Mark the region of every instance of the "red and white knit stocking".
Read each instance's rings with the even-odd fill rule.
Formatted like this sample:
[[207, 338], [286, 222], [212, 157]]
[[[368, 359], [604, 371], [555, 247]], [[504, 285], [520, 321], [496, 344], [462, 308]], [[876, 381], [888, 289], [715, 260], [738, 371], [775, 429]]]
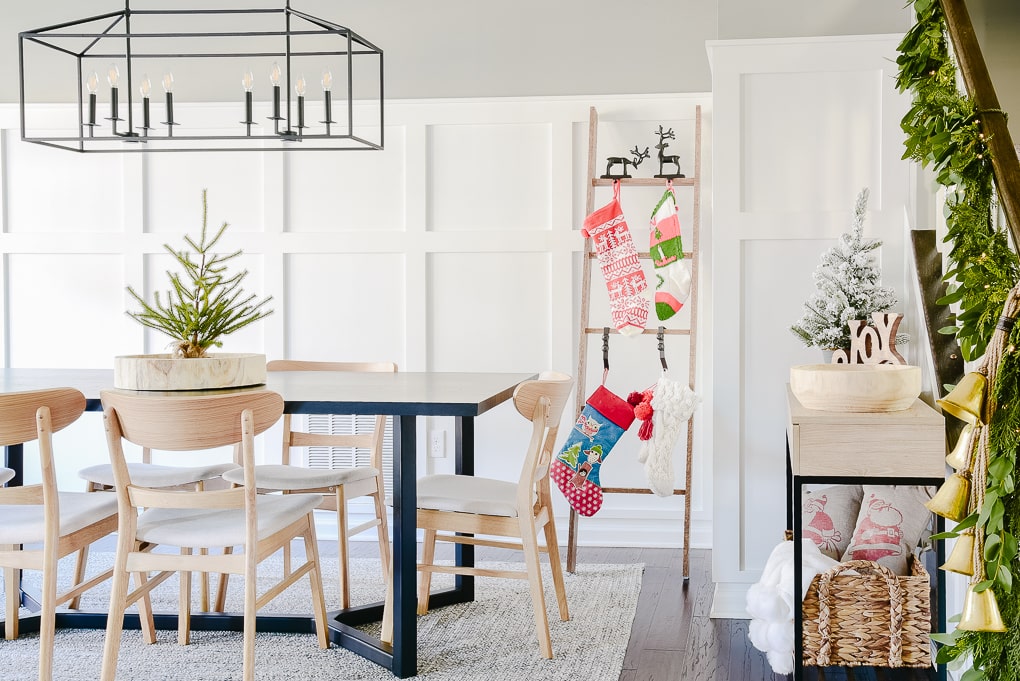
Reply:
[[619, 201], [620, 183], [614, 182], [614, 197], [609, 203], [593, 212], [585, 219], [582, 234], [593, 239], [599, 261], [606, 282], [614, 327], [624, 335], [637, 335], [644, 329], [648, 316], [649, 300], [640, 294], [648, 287], [634, 243], [623, 215]]

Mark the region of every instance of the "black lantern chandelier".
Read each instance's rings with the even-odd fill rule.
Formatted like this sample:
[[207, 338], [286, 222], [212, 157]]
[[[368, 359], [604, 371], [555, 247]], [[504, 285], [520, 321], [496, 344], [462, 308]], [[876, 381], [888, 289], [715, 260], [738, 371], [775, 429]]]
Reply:
[[[24, 141], [80, 152], [328, 150], [383, 149], [383, 51], [348, 28], [291, 8], [288, 0], [283, 8], [251, 9], [132, 9], [127, 0], [123, 10], [19, 33], [19, 68], [21, 136]], [[46, 97], [78, 105], [26, 105], [26, 88], [37, 88], [41, 82], [51, 89]], [[206, 103], [192, 103], [198, 94]]]

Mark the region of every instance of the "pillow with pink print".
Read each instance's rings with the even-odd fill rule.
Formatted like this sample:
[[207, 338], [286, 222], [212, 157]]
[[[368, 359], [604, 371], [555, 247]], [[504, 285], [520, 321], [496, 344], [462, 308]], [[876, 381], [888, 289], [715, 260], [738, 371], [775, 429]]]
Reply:
[[898, 575], [907, 575], [907, 558], [917, 547], [931, 520], [931, 513], [923, 504], [933, 496], [933, 488], [913, 486], [890, 486], [864, 485], [862, 502], [851, 542], [841, 560], [869, 560], [884, 565]]
[[802, 537], [813, 541], [821, 553], [838, 561], [850, 543], [860, 508], [863, 491], [861, 485], [836, 485], [812, 490], [805, 490], [802, 497]]

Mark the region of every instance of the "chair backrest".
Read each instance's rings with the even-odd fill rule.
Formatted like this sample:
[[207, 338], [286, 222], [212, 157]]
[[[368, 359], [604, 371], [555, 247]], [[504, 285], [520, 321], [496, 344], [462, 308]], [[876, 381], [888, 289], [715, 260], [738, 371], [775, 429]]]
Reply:
[[0, 394], [0, 445], [15, 445], [39, 439], [39, 448], [41, 483], [37, 485], [0, 488], [0, 504], [45, 504], [54, 517], [58, 517], [56, 476], [53, 462], [52, 433], [59, 431], [78, 419], [85, 409], [86, 401], [82, 393], [72, 388], [56, 388], [41, 390]]
[[57, 432], [78, 419], [84, 410], [86, 402], [81, 392], [72, 388], [56, 388], [50, 389], [0, 394], [0, 446], [25, 443], [37, 439], [37, 412], [42, 407], [48, 407], [50, 414], [51, 432]]
[[[279, 420], [284, 408], [283, 398], [277, 393], [264, 388], [226, 393], [140, 393], [131, 391], [109, 390], [101, 392], [108, 441], [116, 488], [123, 513], [129, 507], [187, 506], [202, 507], [254, 506], [254, 437], [266, 430]], [[219, 490], [209, 493], [148, 490], [132, 485], [123, 450], [122, 439], [144, 447], [170, 452], [200, 450], [240, 444], [240, 463], [244, 467], [246, 485], [236, 490]]]
[[[532, 437], [529, 443], [519, 483], [519, 502], [530, 504], [531, 492], [537, 482], [546, 480], [562, 414], [573, 385], [572, 376], [557, 372], [543, 372], [538, 379], [522, 382], [515, 390], [513, 400], [518, 412], [533, 423]], [[547, 491], [547, 484], [538, 486], [540, 495]], [[527, 490], [527, 497], [522, 495], [521, 490]]]
[[[290, 464], [290, 448], [310, 446], [363, 448], [370, 450], [370, 463], [372, 467], [382, 471], [382, 453], [387, 417], [382, 415], [376, 416], [374, 428], [371, 433], [357, 434], [318, 434], [293, 429], [291, 415], [285, 413], [281, 461], [285, 464]], [[390, 362], [337, 362], [290, 360], [284, 359], [267, 362], [267, 371], [371, 372], [394, 373], [398, 370], [397, 364]]]

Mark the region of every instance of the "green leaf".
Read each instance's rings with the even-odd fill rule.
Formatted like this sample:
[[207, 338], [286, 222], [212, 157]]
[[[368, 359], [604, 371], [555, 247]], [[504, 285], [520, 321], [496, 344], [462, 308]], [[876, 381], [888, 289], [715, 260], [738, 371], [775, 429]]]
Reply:
[[985, 681], [987, 678], [984, 672], [975, 668], [971, 668], [964, 673], [959, 681]]
[[958, 658], [962, 651], [958, 648], [954, 646], [941, 646], [936, 653], [936, 662], [939, 664], [946, 664]]
[[989, 463], [988, 472], [991, 476], [997, 480], [1001, 480], [1012, 470], [1012, 466], [1008, 460], [1004, 457], [997, 457]]
[[954, 645], [961, 634], [960, 630], [954, 630], [953, 632], [945, 633], [941, 633], [937, 632], [930, 635], [931, 639], [943, 645]]
[[958, 331], [958, 326], [946, 326], [938, 329], [937, 333], [944, 335], [956, 335]]
[[996, 576], [996, 580], [1001, 583], [1007, 593], [1011, 592], [1012, 586], [1012, 576], [1011, 572], [1006, 565], [999, 565]]
[[987, 579], [978, 583], [973, 586], [973, 590], [975, 593], [979, 593], [990, 588], [994, 584], [994, 580]]
[[984, 557], [986, 562], [991, 562], [997, 560], [1000, 550], [1001, 540], [998, 534], [991, 534], [986, 537], [984, 547]]
[[959, 537], [959, 533], [954, 530], [947, 531], [933, 534], [930, 536], [930, 540], [935, 541]]
[[971, 527], [975, 526], [978, 518], [977, 514], [972, 513], [954, 526], [954, 531], [960, 532]]

